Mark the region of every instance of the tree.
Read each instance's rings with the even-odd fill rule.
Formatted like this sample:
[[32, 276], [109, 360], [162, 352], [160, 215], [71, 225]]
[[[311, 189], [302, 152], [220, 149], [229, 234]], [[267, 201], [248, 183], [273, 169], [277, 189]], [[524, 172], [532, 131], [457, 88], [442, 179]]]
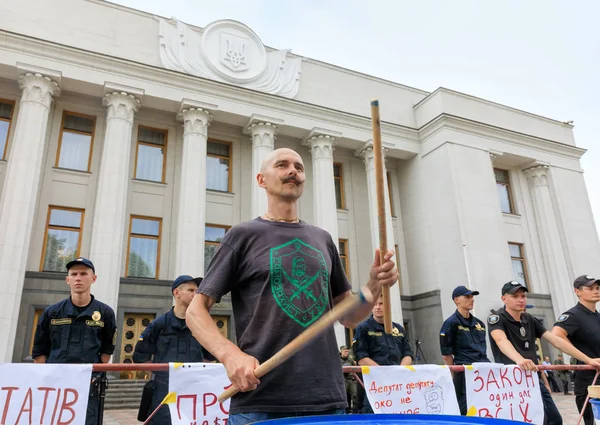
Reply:
[[67, 263], [75, 258], [77, 254], [75, 250], [67, 248], [67, 238], [59, 238], [57, 234], [49, 231], [47, 238], [45, 255], [43, 267], [43, 271], [50, 271], [65, 272]]
[[155, 273], [152, 267], [138, 254], [134, 252], [130, 252], [129, 261], [128, 275], [131, 277], [156, 278]]

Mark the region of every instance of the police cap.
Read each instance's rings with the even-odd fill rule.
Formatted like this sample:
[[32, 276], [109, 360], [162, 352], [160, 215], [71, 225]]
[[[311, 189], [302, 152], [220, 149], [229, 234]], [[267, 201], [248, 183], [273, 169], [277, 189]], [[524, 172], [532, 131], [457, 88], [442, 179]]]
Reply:
[[587, 275], [583, 275], [581, 276], [580, 276], [576, 279], [575, 280], [573, 284], [575, 289], [579, 289], [582, 286], [590, 286], [596, 283], [600, 283], [600, 279], [595, 279], [594, 277]]
[[507, 293], [511, 294], [515, 294], [518, 290], [522, 289], [528, 292], [528, 288], [524, 285], [521, 283], [517, 281], [511, 281], [506, 283], [505, 283], [502, 288], [502, 295], [504, 295]]
[[95, 268], [93, 264], [89, 259], [81, 257], [79, 257], [71, 261], [66, 264], [66, 269], [68, 270], [72, 267], [76, 265], [84, 265], [91, 269], [95, 274]]
[[452, 295], [452, 299], [453, 299], [460, 296], [475, 295], [473, 296], [479, 295], [479, 291], [473, 291], [464, 286], [458, 286], [453, 290]]
[[199, 285], [202, 280], [202, 278], [201, 277], [195, 278], [189, 275], [181, 275], [174, 280], [172, 284], [172, 291], [173, 291], [182, 284], [190, 282], [194, 282]]

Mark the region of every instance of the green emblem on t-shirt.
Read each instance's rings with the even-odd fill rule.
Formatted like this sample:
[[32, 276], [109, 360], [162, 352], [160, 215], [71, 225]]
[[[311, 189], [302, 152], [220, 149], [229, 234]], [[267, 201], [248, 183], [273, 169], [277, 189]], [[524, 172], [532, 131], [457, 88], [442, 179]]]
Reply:
[[274, 298], [281, 309], [291, 318], [303, 327], [307, 327], [322, 315], [328, 304], [329, 293], [328, 289], [329, 283], [329, 272], [322, 252], [297, 238], [281, 245], [270, 249], [270, 265], [271, 287]]

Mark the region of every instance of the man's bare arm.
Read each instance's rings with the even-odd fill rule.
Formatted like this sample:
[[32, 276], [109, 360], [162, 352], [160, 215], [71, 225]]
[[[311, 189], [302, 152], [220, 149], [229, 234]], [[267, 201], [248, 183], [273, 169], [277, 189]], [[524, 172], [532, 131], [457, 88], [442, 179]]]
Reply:
[[259, 364], [258, 360], [244, 353], [234, 344], [225, 337], [221, 333], [210, 315], [210, 308], [214, 305], [215, 300], [203, 294], [196, 294], [193, 299], [186, 313], [186, 323], [192, 334], [199, 342], [206, 349], [225, 366], [229, 377], [234, 386], [241, 391], [250, 391], [255, 389], [260, 382], [254, 374], [254, 370]]
[[525, 370], [537, 370], [537, 366], [533, 361], [529, 359], [525, 359], [513, 346], [509, 340], [508, 340], [504, 331], [499, 329], [495, 329], [489, 334], [493, 338], [501, 352], [508, 357], [518, 365]]

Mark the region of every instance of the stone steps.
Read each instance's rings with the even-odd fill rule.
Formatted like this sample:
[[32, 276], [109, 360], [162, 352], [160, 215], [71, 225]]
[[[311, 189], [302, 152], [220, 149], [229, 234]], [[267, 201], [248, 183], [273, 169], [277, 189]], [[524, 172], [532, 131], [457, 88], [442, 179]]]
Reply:
[[104, 409], [106, 410], [129, 409], [135, 409], [139, 408], [140, 401], [144, 385], [149, 381], [146, 380], [110, 380], [108, 386], [106, 393]]

